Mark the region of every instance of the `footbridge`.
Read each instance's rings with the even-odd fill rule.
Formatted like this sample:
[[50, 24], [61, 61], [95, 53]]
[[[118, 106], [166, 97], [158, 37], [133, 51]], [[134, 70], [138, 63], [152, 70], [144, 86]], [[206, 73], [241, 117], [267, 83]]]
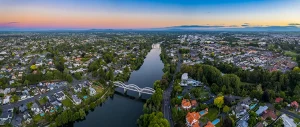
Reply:
[[118, 81], [114, 81], [116, 82], [113, 82], [114, 86], [116, 86], [124, 89], [124, 93], [125, 92], [128, 90], [134, 91], [139, 93], [139, 95], [140, 97], [142, 93], [151, 95], [156, 91], [152, 88], [148, 87], [141, 88], [134, 84], [129, 84], [127, 85], [122, 82]]

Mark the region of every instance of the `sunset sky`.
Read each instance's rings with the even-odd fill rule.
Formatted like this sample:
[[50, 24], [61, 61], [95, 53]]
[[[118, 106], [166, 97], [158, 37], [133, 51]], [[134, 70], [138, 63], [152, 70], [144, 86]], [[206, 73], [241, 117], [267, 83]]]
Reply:
[[126, 29], [153, 28], [187, 25], [217, 26], [240, 27], [283, 26], [300, 26], [300, 0], [96, 0], [12, 0], [0, 0], [0, 29], [21, 28], [25, 29], [29, 28], [44, 29]]

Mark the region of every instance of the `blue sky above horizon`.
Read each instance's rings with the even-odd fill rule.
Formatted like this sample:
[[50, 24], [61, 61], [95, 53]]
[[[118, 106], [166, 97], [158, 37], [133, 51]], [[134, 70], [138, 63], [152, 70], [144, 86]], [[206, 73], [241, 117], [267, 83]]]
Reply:
[[152, 28], [156, 28], [186, 25], [213, 26], [236, 27], [240, 28], [249, 27], [287, 26], [294, 26], [298, 27], [300, 22], [300, 0], [102, 0], [98, 1], [90, 0], [0, 0], [0, 16], [2, 17], [0, 20], [0, 29], [86, 29], [129, 29]]

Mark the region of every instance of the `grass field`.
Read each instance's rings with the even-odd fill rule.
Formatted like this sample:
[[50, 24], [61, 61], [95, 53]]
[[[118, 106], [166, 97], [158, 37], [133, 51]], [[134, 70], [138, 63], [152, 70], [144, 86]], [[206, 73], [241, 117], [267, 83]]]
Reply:
[[36, 114], [33, 118], [33, 119], [35, 122], [39, 122], [42, 118], [39, 114], [37, 116]]
[[208, 118], [211, 122], [212, 121], [216, 119], [218, 115], [219, 110], [216, 108], [209, 108], [208, 111], [208, 115], [207, 113], [204, 117]]
[[68, 98], [66, 98], [66, 99], [62, 101], [62, 104], [67, 107], [72, 107], [73, 106], [73, 102]]
[[[207, 114], [200, 118], [200, 122], [205, 123], [205, 125], [208, 121], [212, 121], [211, 122], [216, 119], [217, 119], [218, 114], [219, 110], [220, 109], [214, 108], [209, 108], [208, 110], [208, 114]], [[219, 122], [216, 126], [216, 127], [220, 127], [220, 123]]]
[[96, 91], [98, 93], [102, 93], [103, 92], [103, 88], [99, 86], [93, 86], [93, 87]]

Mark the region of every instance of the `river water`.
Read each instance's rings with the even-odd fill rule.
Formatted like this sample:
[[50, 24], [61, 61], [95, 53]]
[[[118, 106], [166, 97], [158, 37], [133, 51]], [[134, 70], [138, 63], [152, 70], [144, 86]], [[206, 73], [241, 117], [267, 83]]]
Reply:
[[[119, 88], [116, 88], [116, 92], [113, 97], [106, 100], [102, 105], [98, 107], [93, 111], [89, 112], [85, 120], [72, 124], [76, 127], [136, 127], [137, 120], [139, 116], [143, 114], [143, 109], [144, 99], [148, 98], [151, 96], [143, 94], [139, 99], [137, 92], [133, 92], [128, 90], [126, 94], [123, 93], [123, 89]], [[153, 83], [157, 80], [160, 80], [163, 74], [162, 70], [164, 66], [160, 59], [160, 55], [161, 49], [159, 48], [155, 48], [150, 51], [147, 55], [145, 59], [143, 64], [138, 71], [132, 72], [129, 79], [128, 84], [135, 84], [141, 88], [146, 87], [153, 87]], [[158, 45], [153, 47], [159, 47]]]

